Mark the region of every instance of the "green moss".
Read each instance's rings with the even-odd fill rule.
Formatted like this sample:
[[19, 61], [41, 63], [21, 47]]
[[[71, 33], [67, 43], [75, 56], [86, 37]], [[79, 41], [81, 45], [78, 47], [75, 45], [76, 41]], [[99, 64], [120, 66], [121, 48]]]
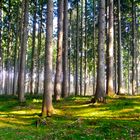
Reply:
[[107, 98], [107, 104], [94, 104], [89, 103], [91, 97], [69, 97], [59, 102], [54, 102], [55, 113], [52, 117], [46, 118], [46, 125], [41, 124], [36, 128], [36, 120], [38, 119], [41, 112], [41, 103], [42, 97], [38, 96], [31, 97], [27, 96], [26, 99], [27, 99], [26, 103], [19, 105], [16, 97], [8, 96], [1, 96], [0, 99], [0, 140], [38, 140], [47, 139], [51, 140], [55, 139], [66, 140], [77, 140], [81, 139], [86, 140], [93, 140], [112, 139], [110, 140], [123, 139], [129, 140], [133, 139], [136, 140], [140, 138], [140, 96], [121, 96], [111, 97]]

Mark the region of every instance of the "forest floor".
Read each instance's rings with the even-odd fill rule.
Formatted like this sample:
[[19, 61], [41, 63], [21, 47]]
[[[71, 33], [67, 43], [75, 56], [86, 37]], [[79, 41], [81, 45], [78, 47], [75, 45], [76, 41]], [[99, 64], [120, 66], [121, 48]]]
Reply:
[[26, 97], [27, 101], [23, 104], [19, 104], [16, 97], [8, 96], [0, 96], [0, 140], [140, 140], [140, 96], [117, 96], [113, 98], [108, 98], [106, 104], [98, 104], [100, 103], [92, 104], [87, 102], [90, 101], [91, 97], [70, 97], [60, 101], [61, 102], [54, 103], [54, 109], [55, 107], [54, 115], [51, 117], [45, 118], [46, 124], [41, 123], [36, 126], [36, 120], [40, 120], [39, 115], [41, 112], [41, 104], [42, 100], [41, 97]]

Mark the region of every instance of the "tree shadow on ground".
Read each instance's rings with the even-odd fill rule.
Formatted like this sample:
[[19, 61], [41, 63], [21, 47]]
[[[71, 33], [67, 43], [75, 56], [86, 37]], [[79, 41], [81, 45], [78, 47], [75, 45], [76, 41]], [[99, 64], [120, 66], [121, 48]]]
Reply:
[[[3, 100], [0, 104], [4, 104], [1, 111], [0, 109], [0, 139], [5, 139], [11, 137], [16, 138], [16, 140], [21, 139], [47, 139], [51, 140], [56, 139], [66, 139], [64, 140], [70, 139], [74, 140], [83, 139], [87, 140], [102, 139], [132, 139], [138, 139], [140, 136], [139, 134], [140, 130], [140, 121], [139, 117], [140, 111], [140, 107], [139, 109], [140, 103], [137, 97], [130, 98], [125, 97], [121, 98], [107, 98], [107, 104], [96, 104], [86, 103], [91, 97], [82, 97], [84, 98], [76, 97], [70, 97], [54, 104], [56, 110], [55, 114], [51, 117], [45, 118], [47, 123], [45, 127], [41, 125], [37, 128], [35, 124], [36, 120], [40, 117], [38, 111], [41, 111], [41, 102], [32, 101], [35, 98], [28, 99], [26, 104], [22, 106], [19, 106], [17, 101], [14, 99], [4, 103]], [[5, 136], [1, 135], [3, 132]], [[8, 130], [8, 134], [6, 133]], [[20, 135], [22, 136], [17, 136]]]

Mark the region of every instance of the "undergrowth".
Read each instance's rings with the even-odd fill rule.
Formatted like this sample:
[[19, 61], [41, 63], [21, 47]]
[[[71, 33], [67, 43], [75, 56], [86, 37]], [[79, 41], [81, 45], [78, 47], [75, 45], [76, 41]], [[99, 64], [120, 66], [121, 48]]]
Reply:
[[69, 97], [59, 102], [55, 102], [54, 105], [55, 110], [53, 117], [44, 118], [46, 123], [36, 124], [38, 119], [40, 119], [41, 107], [42, 98], [40, 96], [36, 96], [32, 97], [28, 96], [26, 98], [26, 103], [20, 105], [16, 97], [8, 96], [0, 96], [0, 140], [140, 140], [140, 96], [119, 96], [112, 98], [108, 98], [106, 104], [93, 104], [89, 103], [91, 97]]

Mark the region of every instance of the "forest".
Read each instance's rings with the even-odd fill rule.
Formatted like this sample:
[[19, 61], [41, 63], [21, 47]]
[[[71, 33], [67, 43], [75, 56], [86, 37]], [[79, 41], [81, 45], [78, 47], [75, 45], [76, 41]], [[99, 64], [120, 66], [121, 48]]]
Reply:
[[140, 140], [140, 0], [0, 0], [0, 140]]

